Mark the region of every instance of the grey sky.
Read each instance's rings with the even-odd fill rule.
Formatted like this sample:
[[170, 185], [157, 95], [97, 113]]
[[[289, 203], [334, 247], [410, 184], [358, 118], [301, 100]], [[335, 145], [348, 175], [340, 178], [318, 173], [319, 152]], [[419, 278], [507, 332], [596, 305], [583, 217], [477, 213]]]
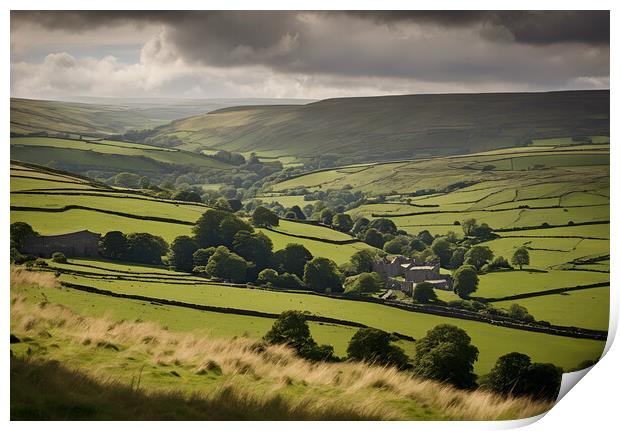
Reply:
[[11, 89], [13, 97], [56, 98], [81, 95], [127, 97], [297, 97], [310, 98], [432, 92], [525, 91], [601, 88], [609, 88], [609, 13], [605, 11], [460, 11], [271, 12], [217, 11], [174, 12], [124, 11], [40, 11], [11, 13]]

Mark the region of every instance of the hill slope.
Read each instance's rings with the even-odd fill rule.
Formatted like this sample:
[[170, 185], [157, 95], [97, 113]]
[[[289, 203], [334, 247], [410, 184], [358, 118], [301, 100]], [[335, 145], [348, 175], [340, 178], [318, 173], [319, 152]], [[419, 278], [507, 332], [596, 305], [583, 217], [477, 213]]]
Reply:
[[347, 157], [347, 161], [356, 160], [380, 160], [466, 153], [503, 147], [520, 146], [535, 138], [546, 138], [589, 135], [609, 135], [609, 91], [571, 91], [570, 92], [418, 95], [329, 99], [304, 105], [254, 106], [228, 108], [197, 116], [175, 121], [159, 129], [152, 140], [164, 142], [172, 136], [178, 137], [186, 149], [206, 148], [239, 151], [255, 151], [264, 154], [306, 157], [330, 153]]
[[43, 132], [54, 133], [85, 134], [112, 134], [123, 133], [130, 129], [145, 129], [163, 125], [173, 120], [200, 114], [227, 107], [252, 104], [293, 103], [307, 103], [309, 100], [293, 99], [132, 99], [124, 99], [83, 97], [68, 101], [33, 100], [29, 99], [11, 98], [11, 133], [23, 134]]

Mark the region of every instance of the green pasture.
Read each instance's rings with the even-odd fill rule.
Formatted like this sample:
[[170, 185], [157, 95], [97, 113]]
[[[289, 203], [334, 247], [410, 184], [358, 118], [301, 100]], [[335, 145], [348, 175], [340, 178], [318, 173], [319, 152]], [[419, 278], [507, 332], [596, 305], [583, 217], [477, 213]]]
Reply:
[[565, 293], [493, 303], [496, 307], [507, 308], [514, 303], [525, 306], [532, 315], [538, 320], [545, 320], [557, 325], [574, 326], [591, 329], [607, 330], [609, 326], [610, 294], [608, 286], [590, 289], [566, 292]]
[[327, 227], [306, 223], [295, 222], [287, 220], [280, 220], [279, 225], [273, 228], [282, 233], [308, 236], [321, 239], [344, 241], [353, 239], [350, 235]]
[[290, 208], [296, 205], [303, 209], [303, 207], [310, 204], [313, 204], [318, 201], [308, 201], [304, 200], [304, 196], [282, 195], [275, 195], [271, 196], [263, 195], [261, 196], [257, 196], [256, 199], [260, 200], [266, 203], [277, 202], [281, 204], [284, 208]]
[[289, 236], [281, 233], [259, 228], [258, 230], [266, 234], [273, 242], [274, 250], [278, 250], [284, 248], [287, 244], [292, 243], [302, 244], [311, 252], [313, 256], [317, 256], [329, 258], [338, 264], [346, 263], [355, 252], [372, 247], [362, 242], [341, 245], [322, 242], [317, 240], [303, 239]]
[[36, 189], [85, 189], [83, 190], [94, 189], [95, 187], [89, 184], [84, 183], [51, 181], [42, 179], [22, 178], [12, 176], [10, 179], [10, 191], [20, 191]]
[[27, 206], [39, 208], [61, 208], [70, 205], [78, 205], [96, 209], [115, 211], [142, 216], [147, 216], [167, 218], [191, 222], [195, 222], [208, 208], [201, 205], [182, 204], [146, 199], [127, 199], [122, 196], [106, 195], [97, 196], [65, 195], [13, 194], [11, 198], [11, 204], [17, 206]]
[[19, 221], [28, 223], [39, 233], [45, 235], [61, 234], [85, 229], [90, 231], [104, 234], [110, 231], [116, 230], [128, 233], [133, 232], [146, 232], [163, 237], [169, 244], [179, 235], [191, 235], [191, 226], [164, 222], [133, 219], [121, 216], [105, 214], [93, 211], [74, 209], [59, 213], [52, 213], [33, 211], [11, 211], [11, 223]]
[[[464, 329], [472, 336], [472, 341], [480, 350], [479, 360], [476, 364], [476, 371], [480, 374], [488, 372], [498, 357], [514, 350], [517, 345], [518, 350], [529, 355], [536, 361], [551, 362], [568, 369], [577, 366], [581, 361], [599, 357], [604, 346], [604, 342], [569, 338], [499, 327], [479, 322], [448, 318], [426, 314], [409, 312], [377, 304], [333, 299], [313, 295], [275, 292], [254, 289], [232, 288], [215, 285], [185, 286], [169, 284], [98, 280], [87, 278], [62, 275], [61, 279], [122, 293], [136, 294], [159, 298], [173, 299], [192, 303], [257, 310], [275, 313], [290, 309], [306, 310], [316, 314], [347, 320], [359, 322], [391, 332], [395, 331], [417, 338], [422, 337], [431, 328], [442, 323], [451, 323]], [[338, 345], [338, 351], [342, 352], [343, 346]], [[330, 340], [331, 344], [336, 344], [337, 340]]]
[[609, 274], [583, 271], [574, 271], [552, 270], [545, 272], [532, 271], [522, 270], [524, 271], [514, 270], [516, 271], [494, 272], [480, 275], [478, 290], [473, 295], [486, 298], [502, 298], [508, 296], [534, 292], [538, 292], [552, 289], [607, 282], [609, 282]]
[[549, 237], [558, 236], [576, 236], [600, 238], [610, 238], [610, 225], [607, 223], [603, 224], [588, 225], [576, 226], [566, 226], [543, 229], [537, 229], [508, 232], [502, 232], [501, 237], [522, 236], [532, 237], [537, 236]]
[[556, 267], [578, 258], [600, 256], [609, 254], [609, 241], [605, 240], [594, 240], [574, 238], [501, 238], [483, 243], [483, 245], [488, 246], [494, 252], [495, 256], [503, 256], [510, 259], [516, 249], [523, 246], [527, 247], [530, 255], [530, 263], [529, 267], [546, 269]]

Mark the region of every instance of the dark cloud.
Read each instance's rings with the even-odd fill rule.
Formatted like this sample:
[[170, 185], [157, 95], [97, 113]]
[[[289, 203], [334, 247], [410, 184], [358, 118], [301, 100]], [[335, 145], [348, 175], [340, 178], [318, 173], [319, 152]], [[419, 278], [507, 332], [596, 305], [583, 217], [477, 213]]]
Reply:
[[[546, 44], [570, 42], [578, 42], [592, 44], [609, 44], [610, 34], [610, 11], [421, 11], [403, 10], [401, 11], [356, 11], [314, 12], [312, 13], [335, 15], [344, 14], [381, 23], [402, 22], [406, 21], [433, 24], [445, 27], [461, 27], [479, 24], [485, 24], [504, 27], [514, 36], [515, 41], [530, 44]], [[71, 31], [86, 31], [94, 28], [111, 26], [120, 23], [132, 23], [158, 22], [173, 25], [180, 25], [201, 23], [208, 35], [213, 28], [215, 34], [225, 34], [227, 39], [232, 38], [250, 44], [265, 38], [264, 33], [272, 33], [285, 28], [289, 31], [294, 31], [295, 16], [301, 12], [289, 11], [87, 11], [12, 11], [13, 26], [23, 22], [33, 22], [51, 29], [63, 29]], [[237, 24], [232, 32], [229, 26]]]
[[[30, 25], [41, 27], [50, 31], [61, 30], [78, 39], [82, 37], [94, 45], [93, 39], [111, 33], [136, 31], [122, 26], [131, 25], [148, 30], [140, 52], [140, 65], [155, 66], [161, 77], [157, 82], [166, 82], [165, 73], [171, 74], [179, 64], [189, 68], [218, 69], [229, 75], [236, 69], [236, 86], [261, 87], [265, 70], [278, 76], [274, 80], [290, 79], [290, 86], [309, 86], [320, 82], [344, 88], [364, 85], [385, 88], [407, 88], [420, 83], [441, 84], [443, 88], [473, 87], [555, 89], [582, 85], [605, 86], [609, 76], [609, 11], [265, 11], [12, 11], [11, 16], [11, 32], [27, 32]], [[46, 40], [34, 41], [45, 46]], [[197, 71], [196, 82], [202, 82]]]

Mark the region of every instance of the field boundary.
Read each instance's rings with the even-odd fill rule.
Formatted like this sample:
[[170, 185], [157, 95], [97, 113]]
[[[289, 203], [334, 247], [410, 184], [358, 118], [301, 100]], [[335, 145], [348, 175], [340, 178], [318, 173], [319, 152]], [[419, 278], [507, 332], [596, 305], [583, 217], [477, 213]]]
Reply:
[[[444, 307], [415, 304], [404, 304], [393, 301], [385, 301], [375, 298], [359, 298], [325, 294], [319, 294], [315, 292], [289, 292], [291, 293], [312, 294], [329, 298], [335, 299], [374, 303], [413, 312], [418, 312], [466, 320], [474, 321], [521, 330], [575, 338], [602, 340], [607, 340], [607, 331], [602, 331], [555, 325], [543, 326], [524, 323], [511, 318], [499, 316], [484, 316], [477, 313], [460, 310], [448, 310]], [[260, 317], [277, 318], [280, 314], [250, 310], [189, 303], [161, 298], [155, 298], [139, 295], [119, 293], [84, 285], [66, 282], [60, 282], [63, 286], [89, 292], [122, 298], [131, 299], [201, 310]], [[367, 326], [358, 322], [354, 322], [317, 315], [309, 314], [308, 320], [313, 321], [338, 324], [362, 328]]]
[[527, 293], [512, 295], [504, 297], [496, 298], [473, 297], [471, 298], [481, 302], [489, 303], [505, 301], [537, 297], [549, 295], [560, 294], [566, 292], [591, 289], [610, 286], [610, 282], [603, 282], [599, 283], [595, 283], [586, 285], [581, 285], [561, 288], [557, 288]]

